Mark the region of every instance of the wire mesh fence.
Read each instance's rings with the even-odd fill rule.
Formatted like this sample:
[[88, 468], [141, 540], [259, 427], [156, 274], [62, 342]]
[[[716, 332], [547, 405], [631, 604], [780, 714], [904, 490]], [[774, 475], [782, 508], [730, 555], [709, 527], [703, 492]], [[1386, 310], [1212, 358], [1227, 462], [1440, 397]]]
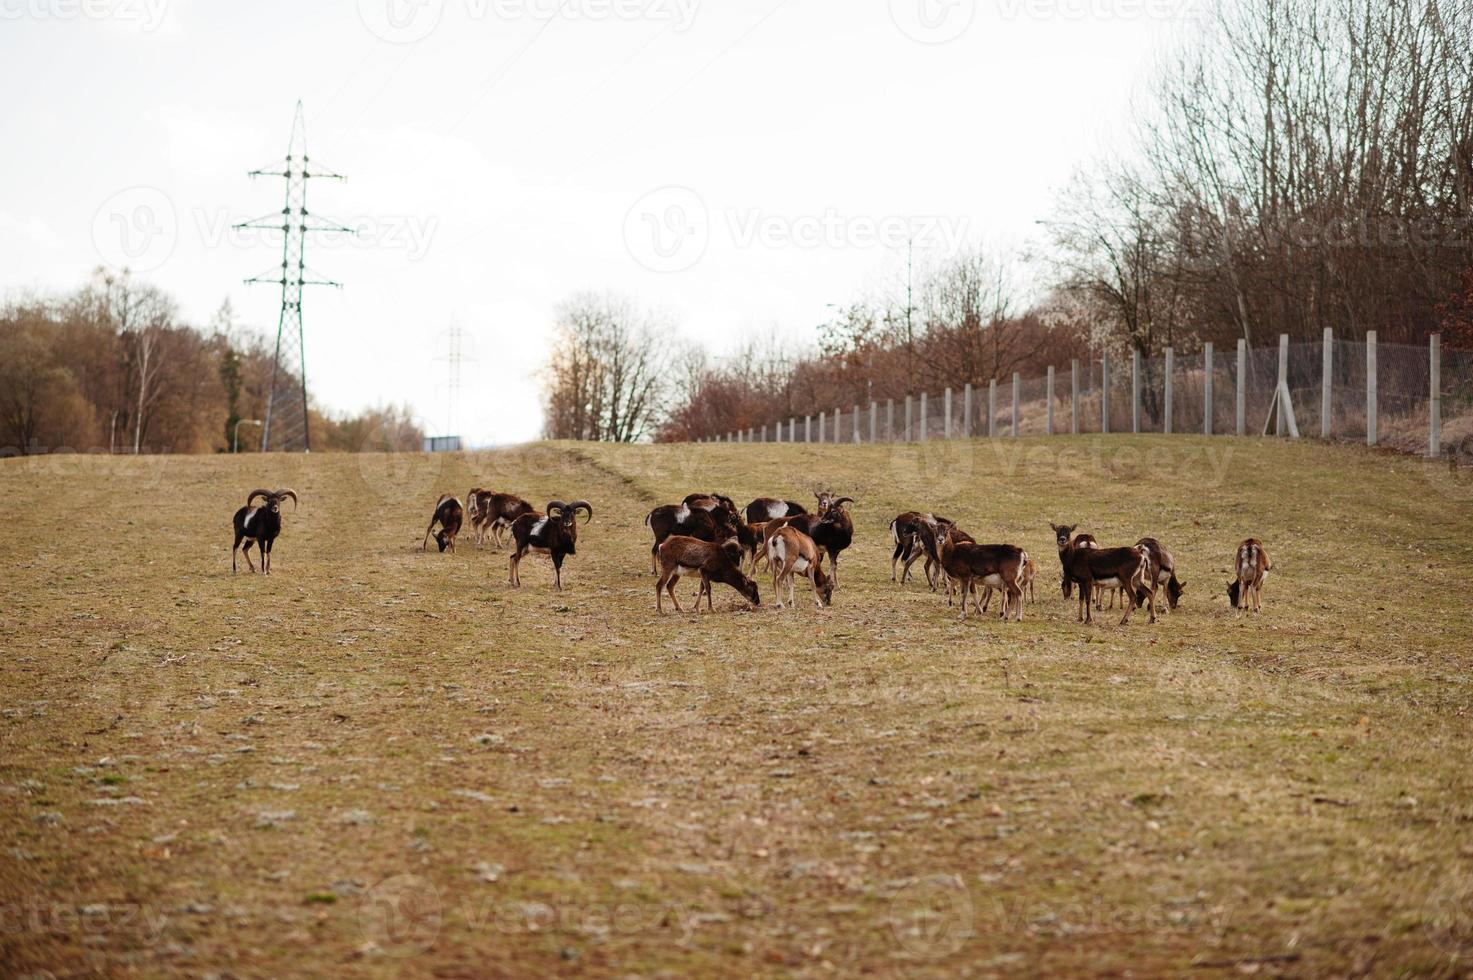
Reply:
[[1048, 376], [1024, 378], [1014, 375], [993, 381], [795, 416], [704, 440], [738, 442], [860, 443], [1105, 433], [1242, 434], [1361, 441], [1415, 453], [1473, 458], [1473, 351], [1442, 350], [1437, 336], [1426, 346], [1378, 344], [1373, 333], [1363, 341], [1336, 340], [1328, 331], [1323, 342], [1251, 347], [1240, 341], [1235, 348], [1151, 357], [1107, 355], [1056, 367]]

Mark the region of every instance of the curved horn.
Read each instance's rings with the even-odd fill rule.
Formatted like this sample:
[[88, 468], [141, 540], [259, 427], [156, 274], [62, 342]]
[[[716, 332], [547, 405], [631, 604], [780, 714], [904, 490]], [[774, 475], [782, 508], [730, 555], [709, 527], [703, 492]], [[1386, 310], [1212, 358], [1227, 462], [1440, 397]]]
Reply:
[[568, 509], [568, 505], [562, 501], [558, 500], [552, 500], [546, 504], [545, 512], [549, 517], [559, 515], [564, 511]]
[[593, 509], [589, 503], [585, 500], [578, 500], [567, 506], [576, 513], [580, 509], [586, 511], [588, 516], [584, 523], [592, 522], [593, 517]]
[[281, 488], [276, 490], [274, 495], [278, 497], [290, 497], [293, 501], [294, 509], [298, 506], [298, 498], [296, 492], [289, 488]]
[[253, 500], [258, 496], [260, 496], [268, 498], [272, 496], [272, 491], [263, 488], [254, 490], [248, 495], [247, 502], [247, 506], [251, 506]]
[[837, 508], [841, 506], [845, 503], [854, 503], [853, 498], [845, 496], [833, 501], [830, 505], [830, 508]]

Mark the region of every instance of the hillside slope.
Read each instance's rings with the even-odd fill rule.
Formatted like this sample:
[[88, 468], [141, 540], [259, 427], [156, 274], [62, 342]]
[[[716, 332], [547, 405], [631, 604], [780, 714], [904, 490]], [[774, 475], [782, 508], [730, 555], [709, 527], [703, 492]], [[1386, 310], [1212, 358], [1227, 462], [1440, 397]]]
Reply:
[[[3, 716], [0, 720], [0, 971], [477, 976], [521, 974], [938, 974], [1395, 973], [1461, 976], [1473, 954], [1472, 630], [1473, 484], [1439, 466], [1353, 448], [1218, 438], [1116, 437], [886, 446], [598, 446], [551, 444], [464, 456], [48, 458], [0, 462]], [[715, 616], [656, 617], [644, 513], [694, 490], [809, 499], [817, 483], [854, 497], [857, 535], [831, 609], [771, 609], [742, 609], [735, 592], [718, 586]], [[888, 520], [912, 506], [944, 512], [984, 539], [1020, 543], [1039, 558], [1037, 597], [1021, 624], [958, 620], [939, 595], [890, 583]], [[528, 559], [520, 591], [506, 587], [506, 554], [418, 550], [437, 494], [476, 485], [594, 503], [558, 595], [545, 559]], [[1182, 609], [1157, 623], [1079, 625], [1060, 594], [1049, 521], [1076, 523], [1109, 544], [1155, 533], [1173, 549], [1187, 587]], [[230, 515], [256, 485], [297, 489], [269, 578], [230, 573]], [[1234, 617], [1223, 594], [1234, 545], [1248, 533], [1263, 538], [1276, 563], [1261, 616]]]

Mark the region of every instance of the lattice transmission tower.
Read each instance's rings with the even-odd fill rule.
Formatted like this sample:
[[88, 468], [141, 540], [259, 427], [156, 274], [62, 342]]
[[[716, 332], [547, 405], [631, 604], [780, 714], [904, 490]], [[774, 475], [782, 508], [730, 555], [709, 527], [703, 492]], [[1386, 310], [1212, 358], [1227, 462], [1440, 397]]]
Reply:
[[307, 151], [303, 105], [298, 100], [286, 160], [274, 168], [249, 171], [249, 177], [272, 176], [284, 179], [285, 201], [280, 213], [241, 223], [234, 227], [281, 231], [284, 240], [280, 271], [269, 271], [244, 281], [248, 284], [272, 283], [281, 285], [281, 303], [273, 369], [262, 435], [261, 451], [310, 451], [302, 294], [306, 285], [342, 286], [331, 280], [310, 278], [304, 259], [307, 233], [330, 231], [352, 234], [352, 229], [314, 217], [307, 209], [307, 186], [310, 179], [344, 180], [344, 176], [310, 164]]

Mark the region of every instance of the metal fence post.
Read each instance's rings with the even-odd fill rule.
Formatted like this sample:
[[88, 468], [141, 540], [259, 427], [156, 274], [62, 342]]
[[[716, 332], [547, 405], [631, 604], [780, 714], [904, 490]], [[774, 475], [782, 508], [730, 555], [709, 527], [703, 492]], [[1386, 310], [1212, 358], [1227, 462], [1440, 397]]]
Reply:
[[1333, 352], [1334, 335], [1333, 328], [1324, 328], [1322, 344], [1322, 382], [1321, 405], [1321, 437], [1327, 440], [1331, 438], [1332, 428], [1333, 402], [1332, 398]]
[[1377, 337], [1376, 331], [1368, 331], [1366, 337], [1367, 375], [1367, 445], [1376, 446], [1378, 442], [1378, 416]]
[[1214, 377], [1214, 350], [1212, 342], [1206, 342], [1204, 346], [1204, 415], [1203, 434], [1208, 435], [1213, 435], [1213, 399]]
[[856, 404], [852, 408], [852, 426], [851, 441], [855, 443], [862, 443], [862, 438], [860, 420], [860, 406]]
[[797, 434], [796, 417], [790, 417], [789, 434], [789, 442], [793, 443], [797, 443]]
[[974, 389], [972, 382], [967, 382], [964, 388], [963, 401], [963, 412], [962, 435], [964, 439], [970, 439], [973, 432]]
[[871, 444], [877, 443], [878, 403], [873, 399], [870, 404], [869, 433], [869, 440]]
[[1131, 389], [1132, 403], [1132, 433], [1140, 433], [1141, 395], [1141, 355], [1139, 350], [1132, 350], [1132, 359]]
[[1165, 357], [1164, 368], [1165, 372], [1164, 385], [1164, 409], [1163, 432], [1170, 435], [1173, 431], [1173, 391], [1174, 351], [1173, 347], [1167, 346], [1164, 352]]
[[895, 442], [894, 410], [895, 404], [893, 398], [887, 399], [886, 416], [886, 435], [887, 441]]
[[836, 407], [834, 415], [834, 442], [838, 443], [842, 441], [842, 410]]
[[915, 438], [914, 431], [913, 395], [907, 393], [905, 405], [905, 441], [911, 441]]
[[[1276, 397], [1282, 398], [1287, 390], [1289, 358], [1289, 337], [1288, 333], [1281, 333], [1279, 341], [1278, 378], [1276, 389]], [[1284, 436], [1286, 427], [1285, 419], [1286, 408], [1281, 401], [1275, 414], [1275, 432], [1277, 436]]]
[[1020, 373], [1014, 371], [1012, 389], [1012, 438], [1018, 438], [1020, 434], [1020, 412], [1021, 378]]
[[1110, 366], [1108, 352], [1102, 352], [1102, 387], [1101, 430], [1104, 434], [1110, 433], [1110, 391], [1111, 387]]
[[988, 419], [987, 432], [989, 438], [996, 438], [996, 414], [997, 386], [996, 379], [990, 379], [989, 384], [988, 409]]
[[944, 391], [944, 413], [943, 438], [949, 441], [952, 437], [952, 425], [953, 391], [949, 385]]
[[920, 441], [926, 441], [928, 438], [928, 393], [922, 392], [920, 396], [919, 423], [919, 437]]
[[1078, 435], [1080, 422], [1079, 416], [1080, 400], [1080, 365], [1078, 359], [1071, 359], [1071, 434]]
[[806, 444], [811, 443], [812, 439], [812, 415], [805, 415], [804, 437], [803, 442]]
[[1054, 435], [1054, 389], [1055, 371], [1053, 365], [1047, 367], [1046, 381], [1047, 419], [1046, 434], [1050, 436]]
[[1440, 344], [1440, 334], [1435, 333], [1430, 336], [1429, 344], [1430, 392], [1429, 415], [1430, 419], [1429, 440], [1429, 455], [1434, 458], [1441, 456], [1441, 417]]
[[1236, 383], [1236, 435], [1243, 436], [1246, 432], [1246, 381], [1247, 359], [1247, 340], [1241, 337], [1238, 341], [1238, 363]]
[[818, 435], [817, 442], [821, 444], [827, 441], [827, 413], [821, 410], [818, 414]]

